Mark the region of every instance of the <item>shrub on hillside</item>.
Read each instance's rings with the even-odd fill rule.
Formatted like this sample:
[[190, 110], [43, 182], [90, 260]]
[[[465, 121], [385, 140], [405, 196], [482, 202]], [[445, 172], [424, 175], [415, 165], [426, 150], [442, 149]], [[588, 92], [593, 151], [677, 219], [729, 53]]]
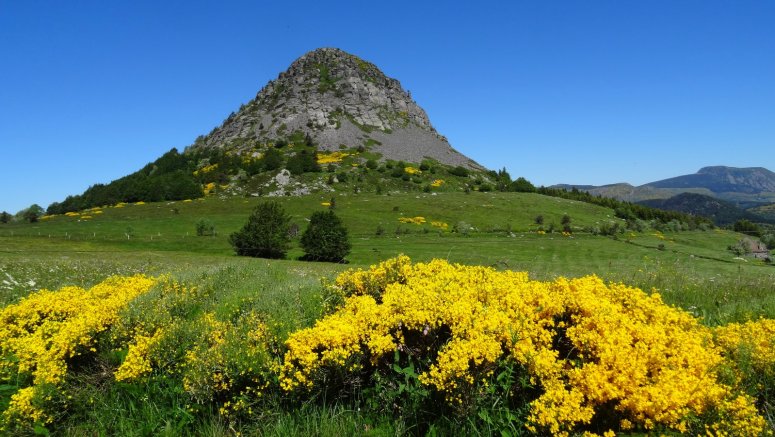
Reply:
[[231, 234], [229, 240], [238, 255], [266, 258], [285, 258], [288, 247], [290, 218], [279, 203], [271, 201], [262, 203], [258, 205], [248, 219], [248, 221], [240, 231]]
[[459, 166], [457, 166], [449, 170], [449, 172], [452, 175], [463, 177], [467, 177], [469, 173], [469, 172], [465, 167]]
[[316, 212], [311, 216], [309, 225], [302, 236], [301, 241], [301, 245], [305, 252], [303, 259], [315, 261], [343, 262], [345, 257], [349, 254], [351, 247], [347, 230], [341, 221], [332, 210]]
[[196, 232], [197, 236], [214, 236], [216, 235], [214, 222], [206, 219], [199, 219], [196, 224]]

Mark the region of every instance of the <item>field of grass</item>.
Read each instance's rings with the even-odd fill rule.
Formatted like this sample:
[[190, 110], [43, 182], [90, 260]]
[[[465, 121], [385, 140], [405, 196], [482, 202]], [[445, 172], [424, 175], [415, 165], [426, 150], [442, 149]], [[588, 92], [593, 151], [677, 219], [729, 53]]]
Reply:
[[[722, 230], [670, 233], [626, 231], [615, 238], [584, 233], [584, 228], [616, 221], [612, 209], [530, 193], [472, 193], [336, 195], [335, 210], [349, 230], [353, 248], [346, 265], [295, 261], [302, 253], [296, 237], [288, 260], [274, 261], [235, 257], [227, 236], [241, 227], [256, 204], [266, 199], [209, 197], [201, 200], [104, 208], [90, 218], [58, 216], [37, 223], [0, 225], [0, 305], [12, 304], [38, 288], [56, 289], [66, 285], [91, 286], [111, 275], [170, 274], [178, 281], [209, 291], [206, 299], [188, 303], [182, 319], [194, 327], [202, 313], [212, 313], [224, 320], [253, 309], [264, 315], [277, 338], [283, 340], [294, 330], [312, 325], [323, 313], [323, 279], [330, 280], [348, 268], [364, 267], [405, 253], [415, 262], [441, 258], [451, 262], [528, 272], [531, 278], [542, 280], [596, 274], [601, 278], [659, 292], [665, 301], [702, 318], [703, 323], [711, 326], [775, 316], [775, 267], [749, 259], [736, 258], [727, 248], [741, 237], [737, 234]], [[359, 413], [353, 399], [300, 401], [270, 397], [239, 423], [224, 420], [216, 411], [193, 411], [178, 382], [153, 377], [143, 385], [94, 381], [87, 371], [67, 383], [77, 401], [69, 402], [69, 414], [60, 418], [53, 429], [64, 435], [177, 435], [191, 432], [200, 435], [230, 435], [237, 432], [273, 435], [363, 435], [384, 435], [453, 430], [489, 434], [484, 421], [439, 421], [422, 430], [404, 415], [397, 418]], [[303, 232], [308, 217], [332, 197], [277, 197]], [[572, 217], [573, 236], [555, 233], [538, 234], [534, 218], [542, 214], [545, 227], [552, 222], [558, 228], [564, 213]], [[214, 222], [217, 236], [196, 236], [195, 225], [200, 218]], [[106, 352], [90, 365], [114, 370], [121, 361]], [[427, 222], [421, 225], [401, 223], [398, 218], [423, 216]], [[447, 223], [446, 231], [430, 222]], [[0, 391], [0, 406], [8, 404]]]
[[[335, 198], [336, 211], [350, 232], [353, 249], [348, 261], [354, 266], [367, 266], [403, 253], [418, 261], [440, 258], [459, 263], [485, 265], [526, 272], [538, 279], [550, 279], [558, 276], [575, 277], [594, 274], [611, 281], [619, 281], [646, 289], [656, 288], [672, 303], [699, 312], [712, 324], [760, 316], [775, 317], [775, 268], [757, 261], [737, 258], [725, 248], [739, 240], [739, 235], [725, 230], [697, 231], [661, 234], [653, 231], [638, 233], [628, 231], [614, 239], [582, 232], [587, 227], [618, 220], [609, 209], [578, 202], [527, 193], [421, 193], [384, 195], [340, 195]], [[34, 224], [15, 224], [0, 226], [0, 249], [4, 255], [0, 265], [0, 302], [9, 302], [33, 289], [68, 284], [89, 284], [112, 273], [184, 271], [195, 265], [235, 260], [227, 235], [239, 229], [261, 198], [209, 198], [201, 200], [104, 208], [101, 214], [86, 213], [93, 218], [57, 216]], [[277, 198], [303, 231], [307, 218], [313, 211], [325, 209], [330, 197], [312, 196]], [[558, 226], [564, 213], [570, 215], [575, 233], [571, 238], [558, 233], [537, 235], [535, 217], [542, 214], [545, 227], [552, 223]], [[195, 226], [199, 219], [211, 220], [219, 234], [213, 237], [196, 237]], [[399, 217], [425, 217], [425, 225], [400, 223]], [[295, 258], [303, 255], [297, 240], [288, 257]], [[472, 227], [468, 233], [451, 232], [457, 223]], [[431, 225], [432, 220], [448, 224], [447, 231]], [[340, 268], [330, 265], [332, 274]]]

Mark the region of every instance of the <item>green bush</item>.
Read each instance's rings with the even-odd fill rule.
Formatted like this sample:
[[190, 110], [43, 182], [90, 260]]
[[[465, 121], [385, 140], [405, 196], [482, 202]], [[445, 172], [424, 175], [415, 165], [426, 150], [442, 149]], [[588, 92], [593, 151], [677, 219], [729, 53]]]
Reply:
[[216, 235], [214, 222], [206, 219], [199, 219], [196, 224], [196, 232], [197, 236], [214, 236]]
[[285, 258], [289, 242], [289, 232], [290, 218], [279, 203], [270, 201], [258, 205], [248, 219], [248, 221], [240, 231], [231, 234], [229, 240], [238, 255], [265, 258]]
[[315, 212], [310, 218], [310, 222], [301, 239], [301, 245], [305, 252], [305, 254], [302, 259], [316, 261], [343, 262], [345, 257], [349, 254], [351, 247], [347, 230], [341, 221], [332, 210]]
[[467, 177], [469, 175], [469, 171], [465, 167], [459, 166], [457, 166], [449, 170], [449, 172], [452, 175], [463, 177]]

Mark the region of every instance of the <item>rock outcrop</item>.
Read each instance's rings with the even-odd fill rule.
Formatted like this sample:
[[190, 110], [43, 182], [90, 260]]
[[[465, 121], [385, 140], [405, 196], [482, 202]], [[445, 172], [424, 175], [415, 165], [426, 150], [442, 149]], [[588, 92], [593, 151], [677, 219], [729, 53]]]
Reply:
[[303, 55], [275, 80], [271, 81], [248, 103], [207, 136], [198, 138], [193, 147], [215, 147], [243, 149], [262, 143], [290, 137], [295, 131], [310, 136], [321, 150], [337, 150], [342, 148], [363, 147], [388, 159], [418, 162], [428, 157], [445, 164], [481, 169], [480, 165], [453, 149], [445, 138], [434, 129], [426, 113], [397, 80], [387, 77], [373, 64], [336, 48], [321, 48]]

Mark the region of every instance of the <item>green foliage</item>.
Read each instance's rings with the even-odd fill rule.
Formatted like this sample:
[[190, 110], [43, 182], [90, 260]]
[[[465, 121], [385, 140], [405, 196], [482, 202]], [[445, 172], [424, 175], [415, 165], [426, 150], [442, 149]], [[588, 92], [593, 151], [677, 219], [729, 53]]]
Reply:
[[370, 159], [366, 161], [366, 166], [367, 168], [372, 170], [377, 168], [378, 166], [378, 162], [374, 159]]
[[511, 182], [508, 187], [508, 191], [519, 192], [535, 192], [536, 190], [533, 184], [523, 177], [518, 177], [515, 181]]
[[34, 204], [22, 211], [21, 212], [22, 217], [24, 221], [31, 223], [38, 222], [39, 218], [42, 216], [44, 211], [43, 208], [36, 204]]
[[742, 233], [751, 236], [756, 237], [760, 237], [762, 233], [761, 228], [756, 224], [749, 221], [750, 220], [742, 219], [737, 221], [733, 224], [732, 229], [736, 232]]
[[321, 94], [331, 90], [335, 90], [336, 86], [337, 79], [332, 77], [329, 69], [327, 65], [323, 64], [318, 64], [317, 66], [319, 73], [319, 79], [318, 90]]
[[266, 171], [272, 171], [280, 169], [284, 163], [282, 154], [277, 150], [273, 148], [269, 148], [265, 153], [260, 160], [262, 169]]
[[574, 187], [571, 191], [555, 188], [547, 188], [542, 186], [536, 189], [536, 192], [543, 195], [578, 201], [613, 209], [614, 209], [617, 217], [627, 220], [638, 219], [666, 224], [673, 220], [685, 224], [688, 230], [701, 229], [709, 229], [713, 227], [712, 222], [706, 218], [674, 211], [667, 211], [605, 197], [591, 195]]
[[453, 168], [448, 170], [448, 172], [452, 175], [462, 177], [467, 177], [469, 174], [469, 170], [464, 167], [460, 166], [457, 166]]
[[196, 232], [197, 236], [216, 236], [215, 225], [211, 220], [205, 219], [199, 219], [196, 224]]
[[317, 161], [317, 150], [314, 148], [305, 148], [303, 149], [287, 160], [286, 167], [293, 175], [300, 175], [309, 172], [318, 172], [323, 171]]
[[6, 224], [10, 222], [11, 218], [11, 216], [8, 212], [4, 211], [0, 214], [0, 223]]
[[250, 216], [247, 222], [241, 230], [230, 235], [229, 241], [238, 255], [265, 258], [285, 258], [288, 249], [289, 241], [288, 231], [290, 223], [290, 218], [279, 203], [270, 201], [259, 204]]
[[[155, 161], [147, 165], [139, 171], [116, 180], [108, 184], [96, 184], [90, 187], [82, 195], [68, 196], [63, 202], [54, 202], [47, 209], [47, 214], [62, 214], [99, 206], [111, 205], [121, 202], [135, 202], [142, 201], [149, 202], [179, 200], [203, 197], [203, 191], [201, 185], [192, 174], [195, 163], [203, 157], [197, 154], [187, 155], [181, 154], [174, 148]], [[215, 153], [211, 162], [219, 163], [219, 157]], [[207, 177], [215, 178], [221, 175], [215, 172]]]
[[304, 250], [305, 254], [303, 258], [306, 260], [336, 262], [343, 262], [345, 257], [349, 254], [351, 247], [347, 230], [340, 219], [335, 214], [330, 208], [327, 212], [315, 212], [310, 218], [310, 222], [301, 239], [301, 245]]

